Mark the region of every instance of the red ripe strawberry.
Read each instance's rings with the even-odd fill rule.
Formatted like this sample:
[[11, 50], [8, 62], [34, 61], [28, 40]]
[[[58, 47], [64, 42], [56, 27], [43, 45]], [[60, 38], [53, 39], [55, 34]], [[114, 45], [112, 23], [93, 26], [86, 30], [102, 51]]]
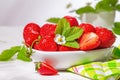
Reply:
[[25, 43], [27, 46], [31, 46], [32, 42], [37, 39], [39, 35], [40, 29], [39, 25], [35, 23], [31, 23], [27, 24], [24, 28], [23, 32], [23, 36]]
[[76, 18], [71, 16], [64, 16], [65, 19], [69, 22], [71, 27], [74, 26], [78, 26], [78, 22]]
[[106, 28], [98, 27], [94, 28], [96, 29], [96, 34], [100, 37], [101, 43], [99, 47], [102, 48], [106, 48], [112, 46], [112, 45], [115, 41], [115, 37], [116, 38], [114, 34], [113, 35], [112, 31], [111, 31]]
[[55, 34], [56, 25], [54, 24], [45, 24], [41, 27], [40, 31], [40, 35], [43, 37], [47, 35], [52, 36], [56, 35]]
[[57, 51], [74, 51], [78, 50], [78, 49], [65, 46], [63, 46], [59, 45], [58, 48], [59, 50]]
[[41, 74], [42, 75], [56, 75], [58, 72], [55, 68], [48, 64], [44, 62], [40, 62], [36, 64], [36, 68], [37, 72]]
[[93, 25], [86, 23], [82, 23], [78, 26], [83, 29], [85, 33], [88, 32], [95, 32], [95, 29]]
[[54, 38], [50, 36], [44, 36], [46, 37], [42, 37], [39, 42], [38, 41], [35, 45], [34, 43], [34, 49], [46, 51], [56, 51], [57, 49], [57, 45], [54, 41]]
[[83, 50], [89, 50], [97, 48], [100, 44], [100, 40], [98, 35], [93, 32], [87, 32], [89, 33], [84, 33], [82, 37], [81, 37], [79, 42], [80, 46], [80, 49]]

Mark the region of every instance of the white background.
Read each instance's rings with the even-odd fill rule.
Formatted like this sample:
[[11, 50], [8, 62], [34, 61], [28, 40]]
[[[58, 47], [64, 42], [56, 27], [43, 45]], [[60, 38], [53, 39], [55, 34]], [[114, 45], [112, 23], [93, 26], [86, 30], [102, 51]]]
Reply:
[[[69, 3], [72, 3], [73, 5], [72, 9], [78, 9], [78, 8], [83, 6], [87, 3], [85, 2], [93, 2], [92, 6], [93, 5], [94, 7], [94, 4], [98, 1], [100, 0], [0, 0], [0, 26], [23, 26], [30, 22], [35, 22], [39, 24], [39, 25], [43, 25], [45, 23], [46, 19], [50, 18], [51, 17], [62, 17], [66, 15], [75, 15], [69, 13], [70, 9], [66, 9], [66, 5]], [[117, 13], [116, 19], [114, 20], [120, 21], [120, 13]]]

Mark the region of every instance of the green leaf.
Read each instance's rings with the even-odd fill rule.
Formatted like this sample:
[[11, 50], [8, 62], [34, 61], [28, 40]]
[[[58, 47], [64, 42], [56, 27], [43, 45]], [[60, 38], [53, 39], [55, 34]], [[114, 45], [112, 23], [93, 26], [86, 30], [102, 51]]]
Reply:
[[56, 23], [58, 23], [61, 18], [52, 17], [52, 18], [47, 19], [47, 22]]
[[115, 6], [118, 2], [118, 0], [108, 0], [109, 3], [113, 6]]
[[10, 49], [3, 50], [1, 54], [0, 55], [0, 61], [7, 61], [11, 59], [20, 49], [20, 46], [13, 46], [15, 47], [11, 47]]
[[66, 19], [62, 18], [61, 21], [60, 19], [57, 25], [55, 33], [57, 34], [61, 34], [62, 35], [66, 34], [67, 30], [71, 29], [70, 28], [70, 25], [68, 21]]
[[30, 59], [27, 55], [29, 55], [27, 48], [24, 46], [22, 46], [19, 53], [18, 52], [17, 59], [25, 61], [29, 61], [27, 62], [31, 61], [31, 57]]
[[116, 10], [120, 11], [120, 4], [119, 4], [117, 5], [116, 6]]
[[72, 41], [79, 38], [82, 34], [83, 33], [83, 29], [82, 29], [78, 27], [72, 27], [70, 30], [70, 31], [67, 37], [66, 36], [66, 41]]
[[57, 25], [55, 32], [55, 34], [62, 34], [63, 29], [62, 22], [61, 20], [60, 20]]
[[20, 51], [21, 46], [15, 46], [11, 47], [11, 49], [17, 52]]
[[112, 29], [115, 34], [120, 35], [120, 22], [116, 22], [115, 21], [114, 26]]
[[114, 6], [118, 3], [118, 0], [103, 0], [104, 2], [104, 3]]
[[76, 13], [82, 15], [80, 14], [89, 13], [95, 13], [95, 9], [93, 7], [89, 6], [85, 6], [85, 7], [80, 8], [76, 10]]
[[69, 34], [70, 29], [71, 27], [70, 28], [70, 23], [65, 19], [63, 19], [63, 23], [61, 24], [63, 24], [63, 28], [62, 35], [65, 36], [68, 34]]
[[105, 11], [112, 11], [113, 9], [113, 7], [112, 7], [107, 3], [105, 1], [101, 1], [97, 3], [95, 7], [96, 7], [96, 11], [98, 12]]
[[65, 46], [75, 48], [79, 48], [80, 47], [78, 43], [76, 42], [78, 41], [70, 41], [66, 42], [63, 46]]
[[118, 47], [119, 51], [120, 49], [120, 44]]
[[120, 58], [120, 49], [118, 47], [114, 47], [113, 51], [112, 52], [112, 57], [115, 58]]

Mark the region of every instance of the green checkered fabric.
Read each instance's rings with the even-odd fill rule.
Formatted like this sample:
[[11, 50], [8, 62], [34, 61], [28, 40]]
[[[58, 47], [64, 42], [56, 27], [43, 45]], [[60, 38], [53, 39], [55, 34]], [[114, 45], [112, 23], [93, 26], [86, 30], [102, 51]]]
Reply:
[[117, 79], [119, 75], [120, 77], [120, 59], [116, 60], [114, 60], [106, 62], [93, 62], [88, 64], [76, 66], [69, 68], [68, 71], [73, 72], [80, 75], [91, 78], [91, 79], [96, 80], [117, 80], [115, 79], [119, 80]]

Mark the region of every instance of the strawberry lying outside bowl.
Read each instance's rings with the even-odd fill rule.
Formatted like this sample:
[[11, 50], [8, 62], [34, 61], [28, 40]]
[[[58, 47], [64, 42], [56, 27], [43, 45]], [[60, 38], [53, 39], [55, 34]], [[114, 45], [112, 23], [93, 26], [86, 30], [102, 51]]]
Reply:
[[65, 69], [75, 65], [81, 64], [93, 61], [99, 61], [107, 59], [110, 57], [113, 46], [112, 46], [115, 41], [116, 38], [114, 34], [109, 30], [105, 28], [98, 26], [99, 27], [95, 27], [91, 24], [85, 23], [81, 23], [79, 26], [77, 19], [74, 17], [68, 16], [64, 16], [64, 17], [58, 20], [57, 23], [47, 23], [40, 27], [38, 24], [34, 23], [30, 23], [26, 25], [23, 31], [23, 36], [25, 44], [32, 49], [34, 53], [31, 56], [35, 63], [36, 62], [45, 62], [50, 64], [59, 70], [65, 70]]

